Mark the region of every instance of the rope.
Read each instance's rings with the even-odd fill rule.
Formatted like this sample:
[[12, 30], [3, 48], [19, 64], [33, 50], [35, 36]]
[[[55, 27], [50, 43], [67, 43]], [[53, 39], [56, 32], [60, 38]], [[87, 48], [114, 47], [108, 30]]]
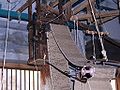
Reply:
[[91, 86], [89, 82], [90, 81], [87, 81], [89, 89], [90, 90], [92, 90]]
[[101, 52], [105, 60], [108, 61], [107, 54], [106, 56], [106, 51], [104, 47], [102, 38], [100, 34], [99, 35], [100, 32], [97, 21], [94, 10], [92, 4], [90, 0], [88, 0], [88, 1], [90, 5], [92, 15], [95, 22], [95, 26], [98, 33], [98, 35], [102, 49], [102, 51]]
[[94, 38], [95, 40], [94, 33], [92, 33], [92, 39], [93, 51], [93, 59], [96, 60], [96, 52], [95, 43]]
[[5, 38], [5, 44], [3, 56], [3, 61], [2, 74], [1, 86], [1, 90], [2, 90], [3, 86], [3, 84], [4, 72], [6, 61], [6, 57], [7, 49], [8, 43], [7, 45], [8, 41], [9, 30], [10, 22], [9, 24], [10, 16], [10, 9], [11, 5], [8, 1], [8, 13], [7, 26]]

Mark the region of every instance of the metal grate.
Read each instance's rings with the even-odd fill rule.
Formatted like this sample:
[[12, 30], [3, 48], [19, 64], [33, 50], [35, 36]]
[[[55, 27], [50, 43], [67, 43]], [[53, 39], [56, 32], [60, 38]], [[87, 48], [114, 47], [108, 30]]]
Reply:
[[[3, 82], [3, 86], [2, 90], [40, 90], [40, 71], [25, 70], [13, 69], [5, 69], [4, 72]], [[0, 88], [2, 84], [1, 85], [2, 76], [1, 78], [2, 74], [2, 69], [0, 69]]]

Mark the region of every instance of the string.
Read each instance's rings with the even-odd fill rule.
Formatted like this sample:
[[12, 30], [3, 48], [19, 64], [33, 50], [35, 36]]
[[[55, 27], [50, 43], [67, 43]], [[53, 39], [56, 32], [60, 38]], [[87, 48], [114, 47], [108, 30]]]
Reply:
[[89, 89], [90, 90], [92, 90], [91, 86], [89, 82], [90, 81], [87, 81]]
[[93, 59], [96, 60], [96, 52], [95, 43], [94, 38], [95, 40], [94, 33], [93, 31], [92, 35], [92, 39], [93, 51]]
[[105, 60], [108, 61], [107, 54], [106, 56], [106, 51], [104, 47], [102, 38], [100, 34], [100, 32], [96, 18], [94, 10], [92, 4], [90, 0], [88, 0], [88, 1], [90, 5], [91, 10], [93, 18], [95, 22], [95, 26], [98, 33], [98, 35], [102, 49], [102, 51], [101, 52]]
[[5, 44], [3, 56], [3, 61], [2, 74], [1, 86], [1, 90], [2, 90], [4, 83], [3, 84], [4, 75], [4, 71], [6, 63], [6, 56], [7, 52], [8, 40], [9, 31], [10, 21], [9, 23], [10, 17], [10, 11], [11, 5], [8, 1], [8, 13], [7, 26], [5, 37]]

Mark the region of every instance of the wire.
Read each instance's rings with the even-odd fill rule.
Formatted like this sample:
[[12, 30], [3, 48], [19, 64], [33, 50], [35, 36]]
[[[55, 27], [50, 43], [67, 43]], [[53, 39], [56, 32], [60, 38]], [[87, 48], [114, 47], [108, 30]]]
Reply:
[[90, 81], [87, 81], [89, 89], [90, 90], [92, 90], [91, 86], [89, 82]]
[[7, 49], [8, 43], [7, 45], [8, 41], [9, 30], [10, 22], [9, 24], [10, 16], [10, 9], [11, 5], [12, 4], [8, 3], [8, 13], [7, 26], [5, 37], [5, 44], [3, 56], [3, 61], [2, 74], [2, 81], [1, 90], [2, 90], [3, 86], [3, 83], [4, 71], [6, 63], [6, 59]]
[[95, 22], [95, 26], [98, 33], [98, 35], [102, 49], [102, 51], [101, 52], [105, 60], [108, 61], [107, 54], [106, 56], [106, 51], [104, 47], [102, 38], [100, 34], [100, 32], [96, 18], [94, 10], [92, 4], [90, 0], [88, 0], [88, 1], [90, 5], [92, 15]]
[[96, 52], [95, 43], [94, 39], [95, 39], [94, 35], [94, 31], [92, 35], [92, 39], [93, 51], [93, 59], [96, 60]]

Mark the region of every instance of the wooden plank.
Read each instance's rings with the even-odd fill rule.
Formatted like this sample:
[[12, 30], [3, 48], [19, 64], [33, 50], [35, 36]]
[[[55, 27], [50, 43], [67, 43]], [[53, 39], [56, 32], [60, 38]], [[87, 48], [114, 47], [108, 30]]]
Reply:
[[120, 90], [120, 77], [118, 78], [116, 78], [116, 90]]
[[[21, 13], [22, 12], [26, 9], [27, 9], [29, 5], [28, 1], [24, 4], [18, 9], [16, 10], [19, 11]], [[32, 4], [31, 5], [36, 1], [34, 0], [32, 0]]]
[[[103, 11], [101, 12], [102, 13], [96, 12], [96, 18], [99, 18], [99, 16], [102, 18], [107, 17], [118, 16], [119, 14], [119, 10], [113, 10], [111, 11]], [[75, 15], [77, 16], [79, 20], [83, 20], [92, 19], [92, 15], [90, 14], [78, 14], [80, 15]], [[73, 20], [75, 19], [74, 17]]]
[[[29, 70], [36, 70], [35, 66], [28, 65], [26, 61], [26, 63], [16, 63], [6, 62], [5, 67], [5, 68], [12, 69], [16, 69]], [[3, 66], [3, 63], [1, 61], [0, 63], [0, 68], [4, 67]], [[43, 69], [41, 68], [43, 67], [39, 67], [39, 70]]]
[[[75, 43], [72, 39], [70, 35], [70, 31], [68, 27], [63, 25], [58, 25], [52, 24], [50, 25], [51, 27], [52, 32], [53, 30], [53, 34], [56, 39], [56, 40], [60, 47], [68, 58], [72, 63], [78, 66], [83, 65], [83, 63], [86, 62], [86, 60], [82, 55], [78, 49]], [[84, 62], [82, 63], [80, 62]]]

